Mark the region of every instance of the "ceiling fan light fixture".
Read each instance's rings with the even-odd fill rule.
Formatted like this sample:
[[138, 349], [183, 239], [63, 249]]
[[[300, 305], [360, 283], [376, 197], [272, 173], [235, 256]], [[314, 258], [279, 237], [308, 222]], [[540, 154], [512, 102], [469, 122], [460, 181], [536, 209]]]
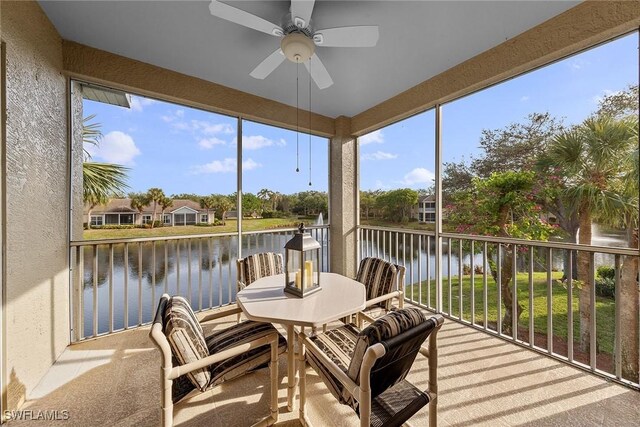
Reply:
[[283, 37], [281, 41], [281, 49], [287, 59], [295, 63], [303, 63], [308, 61], [313, 55], [315, 51], [315, 45], [312, 39], [300, 33], [290, 33]]

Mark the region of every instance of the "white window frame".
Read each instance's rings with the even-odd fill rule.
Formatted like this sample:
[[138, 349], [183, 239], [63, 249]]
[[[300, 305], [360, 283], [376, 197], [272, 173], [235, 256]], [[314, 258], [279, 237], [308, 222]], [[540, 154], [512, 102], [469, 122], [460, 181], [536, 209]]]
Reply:
[[103, 219], [102, 215], [91, 215], [90, 220], [90, 225], [93, 226], [100, 226], [104, 225]]
[[147, 224], [151, 222], [152, 220], [152, 215], [150, 214], [143, 214], [142, 217], [142, 224]]
[[200, 215], [200, 222], [203, 223], [208, 223], [208, 214], [204, 213], [203, 213], [201, 214]]
[[163, 224], [171, 224], [171, 215], [169, 214], [164, 214], [163, 217]]

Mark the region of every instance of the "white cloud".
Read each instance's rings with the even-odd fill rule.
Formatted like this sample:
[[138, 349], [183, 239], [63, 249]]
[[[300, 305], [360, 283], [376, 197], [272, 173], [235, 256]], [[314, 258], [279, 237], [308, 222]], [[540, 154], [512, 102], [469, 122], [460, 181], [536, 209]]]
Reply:
[[373, 153], [371, 153], [363, 154], [362, 158], [365, 160], [387, 160], [394, 159], [398, 157], [398, 155], [396, 154], [381, 151], [377, 151]]
[[93, 159], [99, 159], [109, 163], [113, 163], [125, 165], [133, 165], [135, 157], [141, 154], [132, 137], [129, 135], [120, 131], [112, 131], [105, 135], [98, 146], [86, 146]]
[[[230, 158], [226, 158], [223, 160], [215, 160], [207, 164], [194, 166], [192, 169], [193, 174], [229, 173], [236, 172], [237, 164], [236, 159]], [[249, 158], [242, 163], [242, 170], [252, 170], [262, 166], [262, 165]]]
[[382, 132], [382, 130], [377, 130], [375, 131], [370, 133], [362, 136], [358, 138], [360, 145], [365, 145], [373, 143], [383, 143], [384, 141], [384, 136]]
[[[286, 146], [286, 141], [282, 138], [276, 141], [268, 138], [261, 135], [254, 135], [250, 136], [242, 136], [242, 143], [243, 149], [250, 150], [257, 150], [265, 147], [276, 146]], [[235, 139], [233, 143], [237, 143]]]
[[132, 95], [130, 101], [130, 107], [132, 111], [140, 112], [143, 111], [144, 107], [151, 105], [157, 102], [157, 101], [153, 99], [135, 96]]
[[215, 123], [203, 120], [184, 120], [185, 112], [181, 108], [169, 114], [161, 116], [161, 119], [165, 122], [170, 124], [172, 128], [176, 130], [189, 132], [196, 135], [205, 136], [209, 136], [222, 134], [226, 134], [230, 135], [235, 133], [236, 131], [235, 127], [227, 123]]
[[217, 145], [224, 145], [227, 143], [223, 140], [219, 139], [215, 137], [210, 137], [212, 138], [204, 138], [199, 141], [198, 144], [202, 149], [210, 149]]
[[531, 97], [524, 95], [526, 96], [522, 96], [520, 99], [521, 102], [525, 102], [529, 100], [530, 98]]
[[405, 175], [402, 183], [409, 186], [419, 184], [431, 184], [435, 179], [434, 173], [424, 168], [415, 168]]

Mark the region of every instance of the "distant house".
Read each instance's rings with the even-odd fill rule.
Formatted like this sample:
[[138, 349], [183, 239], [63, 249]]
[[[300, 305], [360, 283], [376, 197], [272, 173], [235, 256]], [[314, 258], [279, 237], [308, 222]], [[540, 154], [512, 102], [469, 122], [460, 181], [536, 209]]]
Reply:
[[92, 227], [106, 225], [143, 225], [151, 222], [152, 218], [157, 221], [162, 221], [165, 226], [170, 226], [193, 225], [200, 223], [212, 224], [215, 220], [213, 210], [207, 212], [207, 209], [202, 209], [198, 203], [191, 200], [181, 199], [173, 199], [173, 206], [167, 208], [163, 214], [160, 206], [156, 206], [155, 212], [153, 212], [153, 204], [147, 205], [141, 213], [131, 208], [131, 199], [126, 198], [111, 199], [106, 205], [98, 205], [91, 212], [91, 217], [88, 219], [88, 207], [85, 205], [83, 221], [90, 222]]
[[429, 195], [425, 196], [419, 196], [417, 208], [414, 209], [414, 216], [419, 222], [424, 223], [435, 223], [436, 217], [436, 208], [435, 195]]

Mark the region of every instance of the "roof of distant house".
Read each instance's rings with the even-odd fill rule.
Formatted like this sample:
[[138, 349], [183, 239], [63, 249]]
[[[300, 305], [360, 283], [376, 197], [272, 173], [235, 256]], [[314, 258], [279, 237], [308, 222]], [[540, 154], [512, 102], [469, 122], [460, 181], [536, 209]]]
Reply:
[[426, 202], [435, 202], [435, 195], [422, 195], [424, 196], [420, 196], [418, 200], [419, 203]]

